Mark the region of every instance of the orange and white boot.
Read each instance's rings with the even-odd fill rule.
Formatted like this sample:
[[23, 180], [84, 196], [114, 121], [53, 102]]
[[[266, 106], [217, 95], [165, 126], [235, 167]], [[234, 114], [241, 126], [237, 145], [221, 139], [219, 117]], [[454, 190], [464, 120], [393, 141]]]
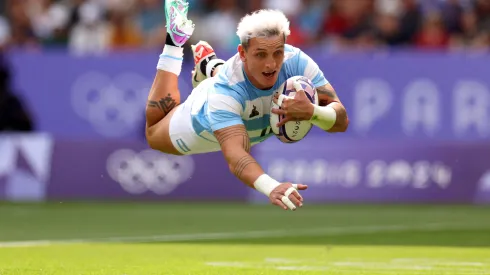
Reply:
[[213, 72], [220, 66], [224, 64], [225, 61], [221, 59], [218, 59], [214, 50], [206, 41], [200, 41], [195, 45], [191, 45], [192, 51], [193, 53], [195, 66], [192, 72], [192, 84], [194, 88], [198, 86], [200, 82], [208, 78], [213, 76]]

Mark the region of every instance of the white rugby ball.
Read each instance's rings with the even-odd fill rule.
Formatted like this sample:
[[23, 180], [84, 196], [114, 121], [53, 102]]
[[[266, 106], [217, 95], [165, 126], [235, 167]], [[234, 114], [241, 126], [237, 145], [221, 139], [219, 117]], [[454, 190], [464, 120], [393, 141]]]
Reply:
[[[302, 140], [309, 132], [313, 125], [307, 121], [290, 121], [278, 128], [276, 124], [286, 117], [283, 115], [278, 115], [270, 112], [270, 125], [273, 132], [278, 139], [285, 143], [292, 143]], [[294, 76], [286, 80], [278, 90], [278, 92], [288, 97], [294, 98], [296, 91], [294, 87], [294, 82], [297, 82], [301, 85], [307, 96], [313, 104], [318, 105], [318, 96], [315, 88], [311, 80], [303, 76]], [[272, 108], [280, 109], [280, 107], [272, 101], [271, 106], [271, 110], [272, 112]]]

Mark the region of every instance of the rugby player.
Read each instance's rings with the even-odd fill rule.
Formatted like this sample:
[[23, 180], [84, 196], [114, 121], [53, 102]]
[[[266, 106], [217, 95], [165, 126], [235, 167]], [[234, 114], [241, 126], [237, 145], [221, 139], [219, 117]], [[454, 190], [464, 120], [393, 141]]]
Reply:
[[[193, 72], [193, 83], [195, 87], [187, 99], [182, 103], [178, 86], [178, 78], [181, 72], [183, 56], [183, 46], [193, 33], [195, 26], [187, 17], [189, 5], [185, 0], [166, 0], [165, 9], [167, 24], [167, 34], [166, 43], [157, 65], [157, 73], [149, 93], [146, 111], [146, 133], [147, 141], [151, 148], [168, 154], [185, 155], [221, 151], [226, 159], [230, 170], [239, 180], [269, 197], [270, 202], [286, 210], [294, 210], [303, 205], [303, 199], [297, 190], [303, 190], [308, 187], [302, 184], [280, 183], [266, 174], [250, 153], [251, 146], [261, 142], [273, 135], [270, 126], [271, 101], [280, 103], [281, 109], [274, 109], [272, 113], [286, 116], [281, 125], [290, 120], [302, 121], [306, 120], [328, 132], [345, 132], [349, 123], [346, 111], [333, 88], [325, 78], [323, 73], [312, 59], [299, 49], [287, 44], [286, 40], [290, 33], [288, 20], [282, 12], [273, 10], [261, 10], [245, 16], [241, 20], [237, 28], [237, 34], [240, 39], [236, 54], [225, 62], [217, 58], [210, 45], [202, 41], [193, 47], [196, 65]], [[302, 75], [310, 79], [317, 89], [320, 106], [316, 106], [309, 101], [304, 91], [297, 91], [296, 96], [279, 102], [276, 93], [281, 85], [289, 78], [298, 75]], [[200, 46], [207, 47], [203, 51]]]

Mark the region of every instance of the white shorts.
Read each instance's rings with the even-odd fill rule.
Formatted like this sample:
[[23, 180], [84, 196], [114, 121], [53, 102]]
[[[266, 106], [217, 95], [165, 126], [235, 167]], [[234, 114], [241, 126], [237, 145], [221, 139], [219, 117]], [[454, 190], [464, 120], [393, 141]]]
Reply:
[[191, 95], [181, 105], [177, 106], [175, 111], [170, 121], [169, 128], [169, 134], [173, 145], [181, 154], [187, 155], [220, 151], [221, 147], [217, 141], [211, 141], [196, 134], [192, 125], [192, 106], [198, 107], [200, 102], [198, 93], [203, 93], [207, 92], [199, 89], [199, 86], [205, 86], [200, 84], [197, 89], [194, 89]]

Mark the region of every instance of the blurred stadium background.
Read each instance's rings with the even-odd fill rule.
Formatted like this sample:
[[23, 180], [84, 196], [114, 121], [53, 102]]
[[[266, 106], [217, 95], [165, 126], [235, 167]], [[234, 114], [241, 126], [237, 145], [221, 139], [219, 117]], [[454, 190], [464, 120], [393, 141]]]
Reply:
[[[288, 245], [375, 245], [489, 247], [490, 238], [490, 146], [490, 0], [190, 0], [190, 17], [198, 26], [186, 50], [180, 86], [183, 100], [191, 91], [192, 54], [189, 45], [203, 39], [212, 45], [220, 58], [227, 59], [234, 54], [239, 41], [235, 33], [237, 23], [245, 13], [262, 8], [281, 9], [290, 18], [292, 34], [287, 42], [304, 50], [318, 63], [346, 106], [352, 121], [347, 133], [327, 135], [315, 129], [298, 144], [281, 144], [275, 137], [253, 148], [253, 154], [268, 173], [279, 180], [310, 184], [310, 189], [304, 192], [305, 208], [292, 214], [268, 205], [265, 197], [247, 188], [230, 173], [220, 153], [182, 157], [173, 157], [149, 150], [144, 139], [144, 112], [147, 94], [155, 73], [157, 58], [163, 47], [166, 34], [162, 0], [5, 0], [0, 5], [0, 246], [48, 244], [56, 240], [67, 242], [104, 241], [203, 241], [245, 243], [285, 243], [276, 236], [288, 236]], [[19, 251], [0, 252], [0, 274], [54, 274], [79, 263], [67, 261], [62, 265], [43, 266], [42, 261], [68, 255], [76, 259], [83, 249], [42, 252], [36, 256]], [[448, 265], [432, 274], [490, 274], [490, 251], [484, 250], [481, 255], [465, 254], [470, 260], [481, 260], [456, 272]], [[362, 265], [351, 261], [348, 267], [386, 274], [393, 265]], [[447, 250], [436, 250], [431, 256], [447, 258], [447, 263], [465, 259]], [[346, 257], [375, 257], [376, 251], [356, 249], [357, 256], [345, 252]], [[170, 272], [135, 272], [111, 270], [105, 274], [181, 274]], [[420, 274], [419, 270], [402, 268], [397, 261], [398, 274]], [[429, 265], [422, 260], [404, 262], [406, 267]], [[162, 265], [161, 259], [149, 257], [144, 265]], [[37, 263], [17, 260], [29, 256], [43, 258]], [[428, 257], [423, 250], [407, 252], [410, 256]], [[155, 247], [145, 247], [141, 252], [155, 255]], [[34, 273], [34, 268], [44, 267], [47, 273]], [[221, 274], [240, 274], [232, 269]], [[295, 225], [283, 227], [292, 218]], [[321, 252], [303, 250], [314, 256]], [[231, 257], [225, 253], [216, 261]], [[281, 254], [264, 249], [262, 253]], [[91, 266], [96, 270], [105, 264]], [[125, 265], [124, 257], [117, 264]]]

